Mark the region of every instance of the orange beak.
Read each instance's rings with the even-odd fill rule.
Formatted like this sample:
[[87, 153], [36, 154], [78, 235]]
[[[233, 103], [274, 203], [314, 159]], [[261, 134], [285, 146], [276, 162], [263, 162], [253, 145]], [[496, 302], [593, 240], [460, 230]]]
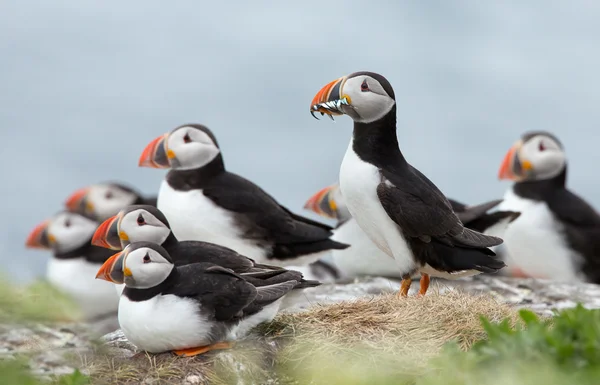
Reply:
[[323, 115], [326, 114], [332, 117], [332, 115], [341, 115], [345, 114], [341, 110], [341, 105], [349, 105], [351, 101], [349, 97], [343, 94], [343, 85], [347, 77], [345, 76], [329, 83], [322, 88], [314, 97], [311, 103], [310, 110], [312, 115], [316, 118], [315, 112], [319, 112]]
[[338, 188], [337, 183], [333, 185], [329, 186], [322, 189], [309, 198], [309, 200], [305, 204], [303, 208], [314, 212], [321, 216], [328, 218], [336, 219], [338, 218], [337, 207], [336, 203], [333, 197], [333, 192]]
[[114, 250], [121, 250], [122, 248], [119, 236], [119, 228], [120, 214], [111, 217], [106, 220], [99, 225], [94, 234], [91, 243], [93, 245]]
[[498, 178], [501, 180], [508, 180], [517, 181], [522, 180], [525, 176], [525, 172], [531, 170], [533, 165], [528, 161], [522, 161], [519, 155], [519, 152], [522, 146], [522, 141], [518, 140], [507, 152], [503, 160], [498, 173]]
[[30, 233], [27, 238], [26, 243], [27, 248], [51, 249], [51, 244], [55, 242], [54, 237], [48, 234], [48, 226], [51, 221], [47, 220], [37, 225]]
[[124, 283], [123, 263], [125, 255], [126, 254], [122, 251], [115, 254], [106, 260], [103, 265], [99, 269], [95, 278], [118, 284]]
[[162, 169], [162, 168], [171, 168], [171, 159], [175, 158], [175, 155], [173, 151], [167, 149], [167, 140], [169, 136], [169, 132], [156, 138], [147, 145], [140, 156], [138, 167], [145, 167]]
[[85, 187], [77, 190], [72, 194], [68, 198], [65, 203], [68, 210], [72, 212], [85, 213], [88, 208], [86, 200], [87, 195], [91, 189], [89, 187]]

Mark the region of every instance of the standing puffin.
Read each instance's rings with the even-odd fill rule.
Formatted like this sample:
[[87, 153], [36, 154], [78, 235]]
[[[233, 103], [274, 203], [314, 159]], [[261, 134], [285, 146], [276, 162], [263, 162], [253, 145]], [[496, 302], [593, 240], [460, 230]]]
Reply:
[[506, 248], [511, 267], [514, 263], [526, 276], [559, 280], [578, 280], [586, 282], [600, 283], [600, 216], [592, 207], [566, 187], [567, 163], [563, 146], [556, 136], [544, 131], [526, 132], [508, 151], [499, 169], [499, 179], [515, 181], [506, 193], [499, 209], [520, 211], [522, 215], [509, 226], [504, 236]]
[[411, 282], [411, 275], [420, 271], [421, 277], [419, 295], [424, 295], [428, 288], [430, 275], [446, 278], [455, 278], [461, 276], [495, 272], [506, 265], [488, 248], [501, 244], [503, 239], [482, 234], [464, 227], [448, 200], [430, 180], [408, 163], [399, 149], [396, 133], [396, 104], [394, 92], [389, 82], [381, 75], [371, 72], [357, 72], [331, 82], [321, 89], [313, 99], [310, 109], [314, 117], [315, 111], [329, 116], [347, 114], [354, 120], [354, 131], [340, 169], [339, 184], [349, 212], [369, 238], [384, 252], [395, 259], [403, 280], [399, 294], [406, 296]]
[[[336, 183], [322, 189], [313, 195], [303, 207], [325, 217], [338, 220], [337, 225], [333, 231], [333, 239], [337, 241], [350, 244], [350, 248], [343, 250], [334, 250], [332, 256], [335, 266], [344, 277], [354, 277], [363, 275], [399, 278], [395, 260], [379, 249], [366, 235], [351, 216], [346, 206], [338, 184]], [[495, 200], [472, 206], [468, 206], [452, 199], [448, 199], [458, 217], [466, 227], [487, 234], [501, 236], [507, 225], [519, 216], [519, 212], [507, 211], [498, 211], [489, 214], [488, 211], [498, 205], [502, 200]]]
[[91, 240], [97, 226], [97, 222], [75, 213], [63, 211], [36, 226], [30, 233], [26, 241], [26, 247], [51, 250], [53, 254], [48, 263], [46, 273], [47, 278], [50, 283], [72, 298], [82, 311], [83, 315], [89, 320], [117, 314], [118, 298], [113, 285], [94, 280], [95, 275], [98, 269], [113, 253], [109, 250], [91, 245]]
[[294, 289], [319, 286], [320, 282], [304, 280], [300, 272], [285, 269], [281, 267], [254, 263], [252, 259], [246, 257], [227, 247], [200, 241], [179, 241], [172, 232], [168, 221], [162, 212], [155, 207], [147, 205], [132, 205], [121, 211], [116, 215], [107, 219], [97, 229], [92, 239], [92, 245], [117, 250], [121, 250], [131, 243], [142, 242], [150, 242], [158, 244], [168, 252], [173, 262], [177, 266], [203, 262], [212, 263], [231, 270], [236, 273], [241, 275], [255, 286], [262, 286], [292, 280], [296, 280], [301, 283]]
[[100, 222], [113, 215], [129, 205], [142, 204], [156, 206], [156, 197], [145, 197], [135, 190], [124, 184], [117, 182], [105, 182], [90, 185], [77, 190], [69, 196], [65, 202], [65, 206], [69, 211], [78, 213], [89, 217]]
[[211, 263], [194, 263], [176, 267], [167, 251], [159, 245], [148, 242], [137, 242], [129, 245], [122, 251], [109, 258], [97, 272], [96, 278], [119, 284], [126, 284], [119, 302], [118, 318], [120, 326], [128, 340], [142, 350], [152, 353], [172, 351], [181, 356], [192, 356], [217, 349], [230, 348], [232, 342], [244, 336], [254, 327], [263, 322], [272, 320], [284, 295], [300, 284], [293, 280], [257, 288], [239, 275], [228, 269]]
[[223, 158], [215, 136], [207, 127], [197, 124], [187, 124], [178, 127], [150, 142], [141, 155], [139, 163], [140, 167], [171, 168], [161, 185], [158, 196], [157, 206], [168, 219], [174, 234], [180, 240], [198, 240], [226, 246], [261, 263], [266, 262], [283, 266], [306, 264], [317, 260], [334, 249], [345, 249], [348, 245], [331, 240], [331, 227], [294, 214], [252, 182], [225, 170]]

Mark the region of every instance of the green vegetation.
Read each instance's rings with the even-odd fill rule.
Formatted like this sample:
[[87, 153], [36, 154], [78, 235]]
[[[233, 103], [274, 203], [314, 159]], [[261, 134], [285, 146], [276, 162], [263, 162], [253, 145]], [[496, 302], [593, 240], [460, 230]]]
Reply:
[[24, 287], [12, 285], [6, 278], [0, 276], [0, 323], [33, 322], [49, 323], [65, 321], [77, 321], [81, 316], [76, 306], [69, 298], [45, 281], [38, 281]]
[[[254, 336], [239, 342], [234, 349], [192, 358], [179, 358], [169, 354], [153, 355], [141, 353], [129, 358], [120, 358], [97, 349], [95, 355], [82, 358], [80, 366], [89, 376], [77, 371], [71, 374], [43, 379], [36, 378], [29, 373], [27, 357], [19, 356], [15, 359], [0, 359], [0, 385], [40, 385], [137, 384], [150, 379], [156, 384], [180, 383], [184, 378], [192, 375], [203, 384], [264, 383], [270, 378], [276, 378], [279, 384], [410, 385], [558, 385], [563, 384], [596, 385], [600, 376], [600, 310], [589, 310], [581, 306], [556, 313], [554, 317], [540, 318], [528, 310], [515, 311], [487, 296], [474, 296], [454, 291], [442, 295], [434, 292], [423, 298], [398, 298], [393, 294], [316, 307], [306, 312], [294, 314], [282, 314], [273, 322], [260, 328]], [[39, 283], [20, 290], [0, 281], [0, 324], [7, 325], [26, 322], [49, 323], [70, 320], [74, 305], [46, 284]]]
[[[79, 319], [79, 315], [76, 305], [67, 297], [46, 282], [40, 281], [25, 287], [14, 286], [2, 276], [0, 282], [0, 324], [9, 327], [16, 324], [31, 323], [37, 323], [50, 324], [58, 322], [75, 321]], [[89, 378], [78, 371], [68, 375], [54, 376], [48, 380], [44, 381], [30, 374], [27, 362], [27, 357], [19, 355], [15, 358], [4, 358], [0, 355], [0, 384], [5, 385], [82, 385], [90, 383]]]

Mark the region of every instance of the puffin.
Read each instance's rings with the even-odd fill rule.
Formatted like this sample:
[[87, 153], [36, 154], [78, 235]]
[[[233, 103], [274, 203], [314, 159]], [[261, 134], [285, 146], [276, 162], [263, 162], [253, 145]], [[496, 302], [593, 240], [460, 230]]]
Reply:
[[170, 169], [163, 180], [157, 197], [157, 206], [168, 219], [174, 234], [180, 240], [195, 240], [213, 243], [228, 247], [260, 263], [274, 264], [279, 266], [302, 265], [314, 262], [335, 249], [344, 249], [350, 246], [331, 239], [331, 227], [296, 214], [279, 204], [276, 200], [254, 183], [225, 169], [222, 152], [212, 131], [202, 124], [184, 124], [150, 142], [142, 152], [139, 162], [140, 167]]
[[563, 144], [555, 135], [546, 131], [531, 131], [525, 133], [510, 148], [505, 155], [498, 172], [498, 179], [513, 181], [512, 186], [507, 190], [499, 209], [506, 210], [518, 210], [522, 213], [507, 229], [504, 235], [505, 245], [510, 266], [515, 265], [524, 276], [562, 281], [579, 281], [600, 284], [600, 216], [593, 207], [566, 187], [567, 171], [567, 161]]
[[87, 320], [94, 320], [116, 315], [118, 304], [118, 297], [113, 285], [94, 279], [97, 269], [114, 253], [107, 249], [91, 245], [91, 240], [98, 223], [82, 215], [66, 211], [62, 211], [39, 224], [29, 233], [25, 243], [26, 247], [52, 251], [52, 255], [48, 262], [46, 270], [46, 277], [49, 282], [74, 300]]
[[283, 296], [299, 285], [298, 281], [292, 280], [259, 287], [254, 286], [242, 276], [222, 266], [206, 262], [176, 266], [169, 254], [163, 247], [151, 242], [136, 242], [130, 244], [107, 260], [97, 272], [96, 279], [126, 285], [119, 300], [118, 318], [122, 331], [129, 341], [141, 350], [152, 353], [172, 351], [179, 356], [193, 356], [214, 350], [230, 348], [236, 340], [245, 336], [254, 326], [273, 320]]
[[[391, 278], [399, 278], [395, 260], [379, 249], [366, 235], [351, 216], [346, 206], [338, 183], [334, 183], [320, 190], [306, 201], [304, 208], [326, 218], [337, 219], [337, 224], [333, 231], [334, 235], [332, 239], [352, 245], [347, 250], [334, 250], [332, 256], [334, 264], [333, 268], [337, 269], [338, 277], [351, 278], [364, 275], [373, 276], [381, 276]], [[466, 227], [491, 235], [501, 235], [507, 225], [519, 216], [519, 212], [509, 211], [487, 212], [499, 204], [502, 200], [495, 200], [471, 206], [462, 203], [448, 198], [453, 210]]]
[[498, 259], [490, 247], [499, 245], [503, 242], [502, 238], [482, 234], [464, 226], [446, 197], [435, 184], [406, 160], [399, 147], [396, 132], [396, 102], [393, 88], [386, 78], [374, 72], [363, 71], [353, 73], [330, 82], [317, 93], [311, 102], [310, 113], [318, 119], [316, 113], [327, 114], [333, 119], [333, 115], [348, 115], [354, 122], [353, 133], [340, 168], [339, 179], [340, 188], [348, 210], [361, 229], [377, 247], [396, 261], [396, 268], [402, 277], [399, 295], [407, 297], [413, 273], [421, 273], [419, 296], [426, 295], [431, 276], [450, 279], [483, 273], [494, 273], [505, 267], [505, 263]]
[[108, 181], [94, 184], [78, 189], [69, 196], [65, 202], [65, 208], [69, 211], [78, 213], [89, 217], [100, 222], [114, 215], [122, 209], [130, 205], [141, 204], [156, 206], [157, 196], [146, 197], [139, 192], [126, 184], [119, 182]]
[[105, 220], [96, 230], [92, 239], [93, 245], [114, 250], [121, 250], [131, 243], [142, 242], [150, 242], [158, 244], [168, 252], [174, 264], [180, 266], [192, 263], [211, 263], [231, 270], [235, 273], [241, 275], [255, 286], [262, 286], [286, 281], [295, 280], [299, 282], [295, 289], [320, 286], [320, 282], [304, 280], [300, 272], [286, 269], [278, 266], [259, 264], [229, 248], [215, 244], [199, 241], [179, 241], [172, 232], [168, 221], [164, 214], [157, 208], [149, 205], [132, 205], [122, 210], [116, 215]]

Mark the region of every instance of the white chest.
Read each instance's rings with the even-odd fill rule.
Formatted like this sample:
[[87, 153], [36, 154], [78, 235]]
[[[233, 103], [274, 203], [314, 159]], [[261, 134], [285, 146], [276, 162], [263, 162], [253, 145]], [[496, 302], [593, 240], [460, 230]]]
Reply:
[[163, 179], [158, 195], [157, 206], [167, 217], [174, 235], [180, 240], [193, 240], [209, 242], [225, 246], [258, 261], [264, 261], [267, 251], [263, 248], [256, 246], [252, 240], [245, 239], [239, 228], [235, 224], [232, 214], [216, 205], [209, 199], [204, 196], [201, 190], [183, 191], [176, 191]]
[[71, 297], [80, 308], [86, 318], [92, 318], [108, 314], [117, 311], [118, 301], [118, 296], [113, 283], [95, 279], [95, 277], [101, 265], [88, 262], [82, 258], [66, 259], [60, 259], [52, 258], [48, 261], [46, 274], [48, 281], [53, 285]]
[[512, 188], [507, 191], [498, 210], [507, 210], [520, 211], [521, 215], [508, 225], [504, 234], [504, 242], [507, 252], [507, 264], [509, 268], [517, 267], [530, 276], [558, 280], [567, 280], [578, 279], [579, 275], [577, 271], [582, 259], [581, 256], [568, 247], [562, 234], [563, 228], [562, 224], [557, 221], [545, 203], [522, 198], [513, 193]]
[[118, 315], [119, 323], [126, 337], [141, 350], [156, 353], [187, 348], [204, 346], [216, 342], [211, 334], [213, 323], [208, 321], [205, 315], [200, 314], [198, 304], [190, 299], [177, 297], [173, 295], [158, 295], [148, 300], [138, 302], [130, 301], [126, 296], [121, 296]]
[[413, 270], [415, 266], [412, 254], [400, 232], [397, 225], [390, 219], [380, 202], [376, 190], [381, 181], [378, 170], [375, 166], [361, 160], [353, 150], [351, 140], [341, 165], [339, 180], [341, 192], [345, 200], [348, 209], [359, 226], [373, 243], [386, 254], [394, 257], [399, 268], [403, 274]]
[[333, 250], [333, 259], [336, 266], [345, 277], [354, 277], [362, 275], [396, 277], [400, 277], [400, 274], [393, 258], [378, 248], [361, 229], [353, 218], [351, 218], [334, 231], [333, 239], [340, 242], [349, 244], [352, 246], [343, 250]]

